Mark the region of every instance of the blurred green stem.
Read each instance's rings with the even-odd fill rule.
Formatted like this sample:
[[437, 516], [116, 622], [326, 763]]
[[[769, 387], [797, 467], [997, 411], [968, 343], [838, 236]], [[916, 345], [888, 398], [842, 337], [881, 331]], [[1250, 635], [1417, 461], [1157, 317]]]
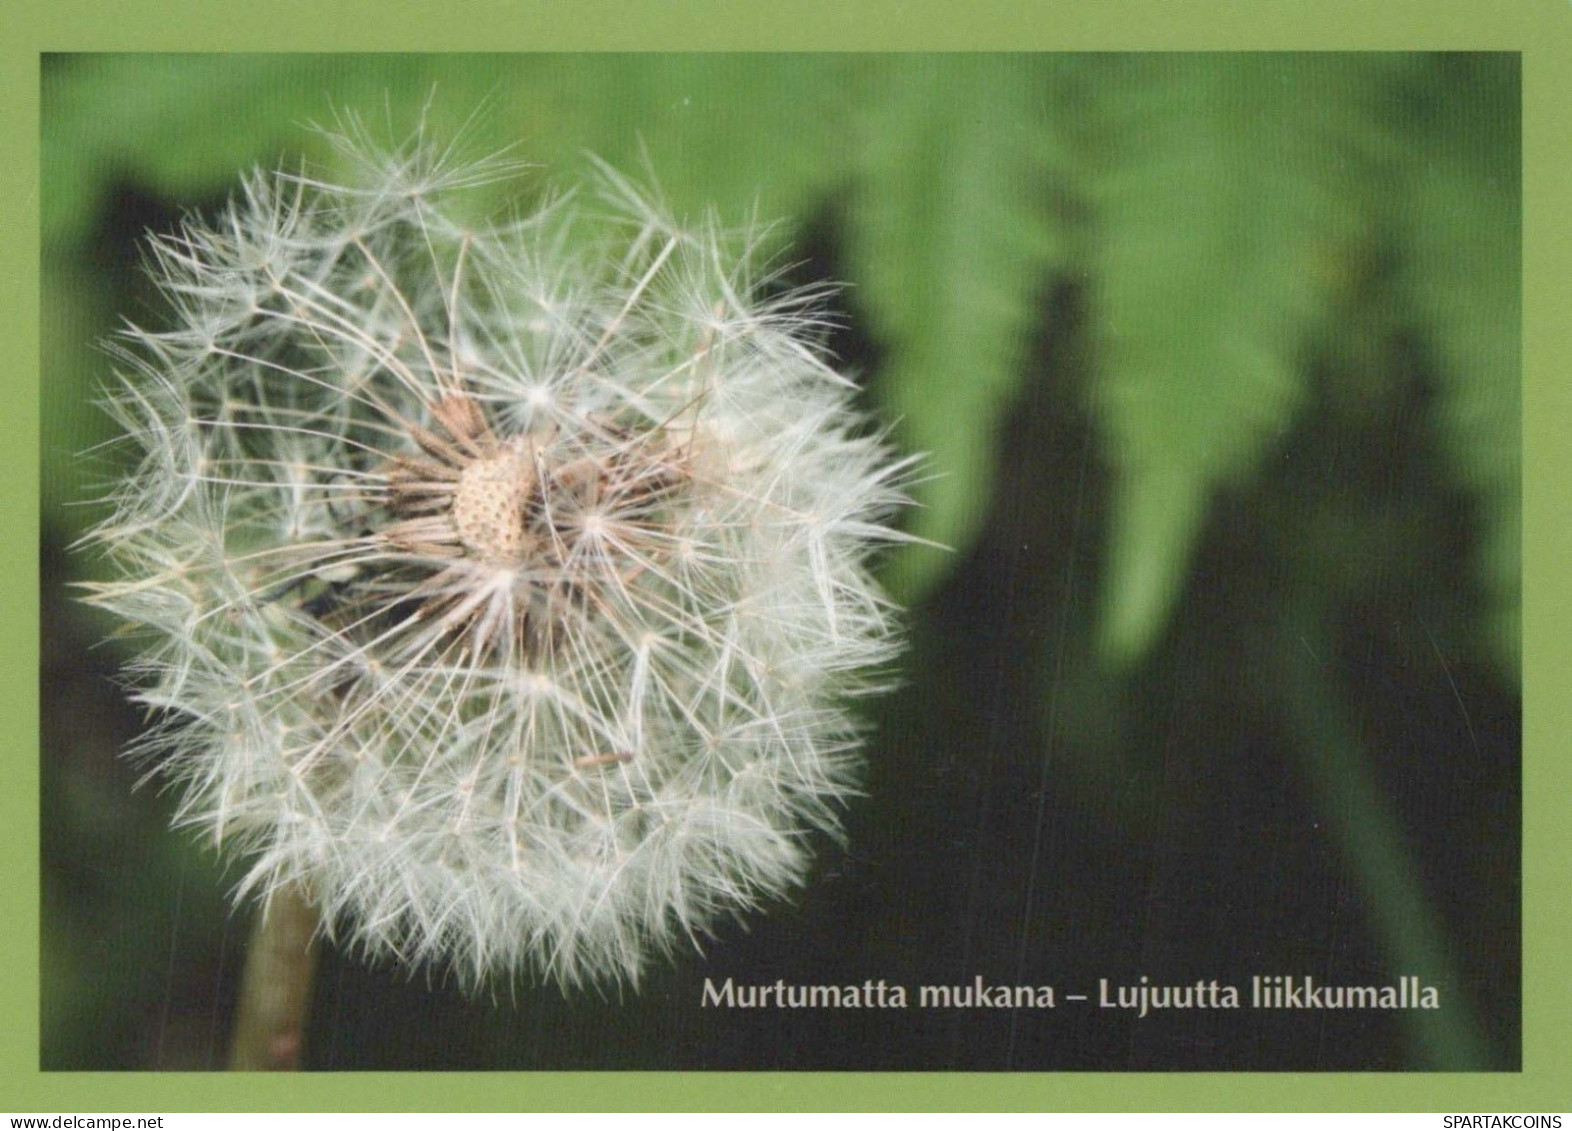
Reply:
[[302, 1063], [317, 949], [318, 914], [303, 892], [293, 885], [277, 891], [257, 914], [248, 947], [229, 1065], [231, 1071], [297, 1071]]
[[1332, 645], [1325, 632], [1321, 601], [1299, 601], [1299, 615], [1289, 615], [1278, 650], [1285, 667], [1282, 683], [1289, 722], [1299, 737], [1305, 772], [1358, 884], [1372, 929], [1394, 965], [1390, 976], [1416, 975], [1441, 989], [1440, 1009], [1405, 1011], [1403, 1018], [1426, 1068], [1451, 1071], [1484, 1069], [1491, 1066], [1466, 987], [1451, 960], [1442, 925], [1426, 899], [1420, 875], [1395, 814], [1391, 811], [1327, 674]]

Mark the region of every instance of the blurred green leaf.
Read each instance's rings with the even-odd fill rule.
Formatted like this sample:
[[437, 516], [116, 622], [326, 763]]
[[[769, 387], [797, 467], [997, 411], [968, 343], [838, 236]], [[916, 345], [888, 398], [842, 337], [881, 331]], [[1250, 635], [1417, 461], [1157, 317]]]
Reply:
[[333, 56], [285, 55], [92, 55], [54, 59], [43, 72], [42, 235], [45, 246], [77, 246], [90, 235], [107, 193], [117, 181], [135, 183], [178, 199], [232, 185], [237, 174], [260, 160], [274, 160], [299, 152], [300, 126], [332, 114], [331, 90], [352, 74], [355, 78], [353, 94], [391, 88], [398, 57], [368, 56], [366, 65], [334, 75]]
[[[960, 551], [973, 540], [987, 516], [1000, 416], [1022, 379], [1026, 343], [1041, 315], [1035, 301], [1062, 255], [1062, 242], [1050, 220], [1047, 172], [1058, 155], [1056, 130], [1044, 104], [1051, 57], [911, 57], [883, 59], [869, 77], [849, 234], [856, 294], [887, 351], [881, 386], [911, 449], [928, 453], [931, 479], [923, 485], [912, 533]], [[950, 563], [949, 555], [932, 547], [913, 546], [897, 558], [889, 578], [900, 596], [914, 598]]]
[[1112, 532], [1105, 589], [1113, 594], [1102, 609], [1099, 646], [1102, 655], [1118, 663], [1138, 659], [1165, 623], [1182, 590], [1190, 551], [1206, 518], [1210, 485], [1205, 475], [1183, 467], [1158, 464], [1132, 467], [1118, 486], [1120, 505]]
[[585, 117], [571, 138], [562, 130], [563, 150], [588, 147], [619, 166], [630, 167], [646, 148], [652, 170], [669, 202], [682, 214], [715, 207], [724, 219], [736, 220], [757, 206], [763, 219], [809, 219], [829, 189], [844, 179], [848, 157], [849, 87], [858, 73], [853, 57], [830, 55], [736, 56], [650, 55], [602, 57], [587, 63], [576, 57], [555, 57], [550, 88], [560, 96], [559, 108]]
[[1378, 200], [1370, 165], [1381, 146], [1383, 125], [1375, 104], [1385, 67], [1360, 56], [1234, 55], [1206, 58], [1155, 55], [1120, 58], [1093, 72], [1096, 152], [1092, 160], [1094, 315], [1102, 376], [1097, 405], [1117, 472], [1111, 574], [1105, 581], [1099, 651], [1116, 665], [1139, 659], [1167, 623], [1214, 487], [1250, 472], [1267, 446], [1287, 428], [1303, 395], [1305, 340], [1330, 310], [1335, 263], [1366, 235]]
[[[1520, 678], [1521, 554], [1521, 253], [1519, 111], [1516, 57], [1487, 56], [1470, 60], [1444, 59], [1434, 73], [1439, 98], [1447, 107], [1420, 159], [1411, 166], [1401, 220], [1406, 253], [1402, 283], [1440, 360], [1440, 424], [1445, 452], [1461, 482], [1480, 500], [1482, 526], [1478, 568], [1489, 605], [1484, 633], [1486, 653], [1514, 683]], [[1467, 99], [1445, 99], [1440, 90], [1468, 90]]]

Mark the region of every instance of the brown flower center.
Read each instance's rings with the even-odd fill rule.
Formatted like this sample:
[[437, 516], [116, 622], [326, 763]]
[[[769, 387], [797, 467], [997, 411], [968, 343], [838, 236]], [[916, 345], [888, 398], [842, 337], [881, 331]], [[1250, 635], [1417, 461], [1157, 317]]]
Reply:
[[526, 452], [507, 447], [497, 455], [472, 461], [463, 469], [453, 494], [451, 518], [458, 539], [470, 553], [489, 563], [506, 564], [522, 560], [532, 541], [526, 527], [526, 505], [534, 485], [534, 471]]

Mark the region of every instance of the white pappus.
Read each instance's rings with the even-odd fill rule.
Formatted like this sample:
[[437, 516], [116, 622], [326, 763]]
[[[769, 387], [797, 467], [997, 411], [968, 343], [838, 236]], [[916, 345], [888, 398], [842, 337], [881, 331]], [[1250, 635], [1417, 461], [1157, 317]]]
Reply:
[[216, 223], [191, 222], [152, 243], [151, 268], [174, 313], [170, 330], [128, 330], [111, 404], [139, 461], [91, 538], [114, 568], [88, 595], [138, 628], [134, 684], [156, 720], [139, 751], [181, 794], [180, 820], [248, 860], [240, 891], [258, 896], [298, 884], [321, 910], [325, 929], [373, 953], [450, 969], [467, 984], [528, 971], [564, 982], [636, 981], [647, 960], [803, 878], [807, 830], [831, 828], [856, 778], [859, 740], [846, 697], [879, 689], [897, 643], [891, 606], [867, 572], [869, 553], [888, 541], [912, 470], [852, 406], [854, 388], [825, 361], [817, 294], [764, 295], [755, 230], [727, 231], [712, 217], [686, 226], [626, 177], [598, 166], [593, 189], [491, 226], [460, 223], [452, 198], [521, 167], [504, 159], [465, 163], [423, 141], [379, 151], [353, 126], [334, 139], [358, 171], [342, 185], [297, 172], [255, 173]]

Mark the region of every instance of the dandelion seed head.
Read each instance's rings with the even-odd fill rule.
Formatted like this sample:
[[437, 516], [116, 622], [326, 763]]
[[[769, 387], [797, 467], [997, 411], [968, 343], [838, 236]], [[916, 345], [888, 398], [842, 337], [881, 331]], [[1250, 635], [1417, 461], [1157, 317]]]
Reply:
[[142, 630], [132, 677], [157, 722], [136, 751], [179, 787], [179, 821], [247, 859], [242, 894], [301, 885], [321, 907], [326, 928], [375, 954], [448, 968], [466, 982], [530, 972], [563, 982], [635, 981], [650, 960], [800, 883], [808, 863], [805, 833], [831, 828], [857, 777], [858, 732], [846, 699], [878, 688], [897, 645], [892, 608], [867, 572], [870, 553], [889, 540], [911, 462], [894, 459], [819, 349], [816, 297], [767, 287], [754, 231], [676, 221], [655, 196], [601, 166], [591, 208], [566, 195], [490, 228], [456, 220], [450, 201], [519, 167], [508, 159], [467, 163], [422, 141], [379, 151], [352, 122], [336, 142], [357, 173], [343, 185], [306, 172], [254, 173], [215, 224], [192, 221], [152, 244], [151, 265], [173, 314], [168, 331], [130, 330], [115, 351], [125, 370], [110, 404], [139, 460], [93, 537], [115, 569], [89, 596]]

